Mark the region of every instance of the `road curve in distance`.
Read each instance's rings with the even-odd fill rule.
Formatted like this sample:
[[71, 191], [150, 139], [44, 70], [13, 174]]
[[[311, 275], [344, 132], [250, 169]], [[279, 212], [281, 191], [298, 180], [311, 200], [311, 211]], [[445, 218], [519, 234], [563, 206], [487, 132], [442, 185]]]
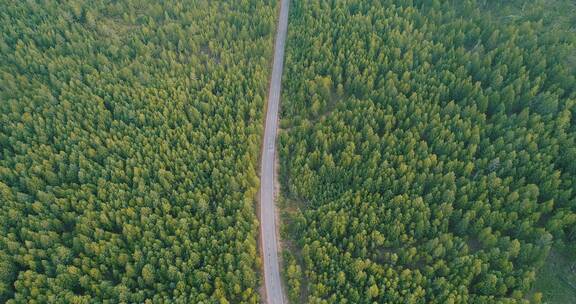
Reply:
[[279, 18], [274, 49], [274, 56], [270, 83], [262, 151], [260, 179], [260, 224], [265, 290], [267, 304], [282, 304], [286, 302], [283, 293], [279, 269], [278, 248], [275, 205], [275, 192], [276, 174], [275, 169], [276, 141], [281, 85], [281, 81], [283, 70], [286, 37], [287, 35], [289, 0], [281, 0]]

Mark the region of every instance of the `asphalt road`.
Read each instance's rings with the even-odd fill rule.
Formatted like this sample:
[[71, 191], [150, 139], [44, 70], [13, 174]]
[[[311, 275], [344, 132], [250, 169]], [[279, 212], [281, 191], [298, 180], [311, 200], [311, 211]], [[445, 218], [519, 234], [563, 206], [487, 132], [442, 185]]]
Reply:
[[278, 247], [275, 205], [275, 190], [276, 176], [275, 167], [276, 141], [281, 84], [288, 20], [289, 0], [281, 0], [281, 5], [276, 37], [275, 44], [273, 64], [270, 84], [269, 89], [268, 103], [262, 153], [260, 179], [261, 179], [260, 198], [260, 215], [262, 254], [263, 254], [266, 303], [271, 304], [281, 304], [286, 302], [284, 298], [279, 270]]

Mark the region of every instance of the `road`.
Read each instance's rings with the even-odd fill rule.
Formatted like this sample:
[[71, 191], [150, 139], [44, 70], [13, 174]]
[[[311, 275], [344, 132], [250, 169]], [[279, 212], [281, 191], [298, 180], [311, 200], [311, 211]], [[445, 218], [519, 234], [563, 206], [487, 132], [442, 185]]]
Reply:
[[277, 181], [275, 169], [276, 141], [282, 75], [284, 60], [285, 44], [287, 33], [289, 0], [281, 0], [279, 18], [275, 43], [274, 55], [267, 107], [260, 172], [261, 185], [260, 192], [260, 223], [262, 252], [264, 265], [263, 265], [265, 284], [266, 304], [282, 304], [286, 302], [284, 298], [279, 270], [278, 247], [275, 202], [275, 185]]

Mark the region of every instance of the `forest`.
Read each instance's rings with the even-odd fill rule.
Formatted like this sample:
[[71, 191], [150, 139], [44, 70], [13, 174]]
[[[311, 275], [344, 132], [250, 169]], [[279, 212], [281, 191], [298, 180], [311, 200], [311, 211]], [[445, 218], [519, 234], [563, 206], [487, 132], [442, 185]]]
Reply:
[[0, 303], [258, 303], [260, 280], [257, 246], [258, 223], [254, 203], [259, 182], [256, 171], [262, 130], [262, 119], [276, 19], [276, 0], [218, 1], [203, 0], [181, 1], [122, 0], [20, 1], [0, 0]]
[[[473, 0], [454, 1], [424, 0], [317, 0], [292, 2], [283, 88], [280, 143], [285, 273], [291, 303], [575, 303], [574, 284], [570, 300], [559, 301], [536, 287], [539, 274], [545, 271], [559, 250], [576, 251], [576, 3], [567, 0], [509, 1]], [[572, 260], [572, 273], [576, 268], [576, 260]]]

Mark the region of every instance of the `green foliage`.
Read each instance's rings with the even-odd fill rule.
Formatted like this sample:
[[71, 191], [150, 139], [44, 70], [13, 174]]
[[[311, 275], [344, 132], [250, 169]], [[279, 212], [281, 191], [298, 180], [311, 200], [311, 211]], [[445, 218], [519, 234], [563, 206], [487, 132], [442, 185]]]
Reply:
[[285, 279], [286, 279], [288, 289], [287, 292], [289, 299], [291, 303], [298, 303], [300, 299], [302, 279], [302, 274], [301, 267], [293, 256], [288, 254], [284, 255], [286, 261], [285, 262], [287, 266], [286, 269]]
[[256, 247], [257, 223], [253, 203], [258, 184], [255, 168], [259, 149], [262, 117], [276, 11], [276, 1], [249, 0], [236, 3], [221, 1], [10, 1], [0, 0], [0, 198], [0, 302], [17, 303], [167, 302], [184, 303], [244, 302], [257, 304], [259, 280]]
[[522, 1], [533, 18], [501, 18], [497, 1], [437, 1], [373, 0], [327, 1], [294, 1], [291, 11], [282, 114], [286, 130], [281, 136], [281, 167], [283, 171], [285, 194], [294, 201], [304, 201], [304, 208], [291, 219], [302, 254], [302, 272], [306, 279], [309, 303], [507, 303], [538, 302], [541, 294], [531, 292], [538, 269], [542, 267], [554, 240], [572, 243], [576, 237], [576, 67], [567, 63], [576, 46], [574, 32], [538, 18], [536, 12], [547, 8]]

